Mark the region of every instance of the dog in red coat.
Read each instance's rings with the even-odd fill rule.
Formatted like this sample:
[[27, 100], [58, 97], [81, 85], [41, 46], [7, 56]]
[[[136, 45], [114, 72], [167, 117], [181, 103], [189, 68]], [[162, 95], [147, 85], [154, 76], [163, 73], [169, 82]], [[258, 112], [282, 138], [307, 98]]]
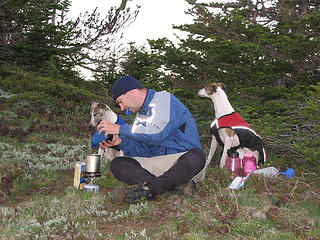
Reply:
[[261, 137], [256, 132], [234, 109], [230, 103], [224, 89], [223, 91], [224, 85], [221, 83], [213, 83], [198, 91], [198, 96], [210, 98], [214, 104], [215, 117], [211, 124], [212, 139], [208, 159], [210, 163], [219, 143], [224, 148], [220, 162], [220, 167], [222, 168], [226, 165], [227, 152], [231, 147], [239, 153], [240, 158], [242, 158], [245, 152], [252, 151], [257, 159], [258, 163], [264, 163], [266, 159], [266, 154], [263, 146]]

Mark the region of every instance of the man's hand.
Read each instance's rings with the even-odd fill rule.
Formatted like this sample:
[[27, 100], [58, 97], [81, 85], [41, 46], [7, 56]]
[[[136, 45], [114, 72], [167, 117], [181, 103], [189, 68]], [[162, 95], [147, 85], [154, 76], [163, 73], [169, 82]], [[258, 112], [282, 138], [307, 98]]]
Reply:
[[107, 139], [107, 135], [110, 134], [119, 134], [120, 125], [111, 123], [107, 121], [103, 120], [102, 120], [97, 127], [98, 131], [99, 129], [99, 134], [101, 134], [101, 132], [105, 131], [105, 136]]
[[105, 140], [99, 144], [100, 149], [101, 148], [105, 148], [104, 149], [109, 147], [113, 147], [119, 145], [122, 141], [122, 139], [117, 136], [119, 135], [113, 135], [113, 137], [112, 141], [109, 140], [105, 141]]

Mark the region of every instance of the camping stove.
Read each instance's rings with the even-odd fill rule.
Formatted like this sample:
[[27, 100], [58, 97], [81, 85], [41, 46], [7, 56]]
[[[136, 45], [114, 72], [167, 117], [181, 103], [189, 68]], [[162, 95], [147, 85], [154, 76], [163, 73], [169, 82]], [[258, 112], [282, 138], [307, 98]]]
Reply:
[[84, 175], [88, 182], [88, 184], [84, 185], [84, 191], [88, 192], [99, 193], [99, 189], [100, 191], [99, 185], [95, 184], [96, 179], [101, 176], [101, 173], [99, 172], [94, 173], [90, 172], [85, 172], [85, 175]]
[[99, 193], [100, 187], [99, 189], [99, 185], [95, 184], [96, 179], [101, 176], [100, 169], [100, 161], [101, 155], [97, 154], [91, 154], [86, 156], [86, 170], [84, 176], [87, 179], [88, 183], [89, 184], [84, 185], [84, 191], [90, 192]]

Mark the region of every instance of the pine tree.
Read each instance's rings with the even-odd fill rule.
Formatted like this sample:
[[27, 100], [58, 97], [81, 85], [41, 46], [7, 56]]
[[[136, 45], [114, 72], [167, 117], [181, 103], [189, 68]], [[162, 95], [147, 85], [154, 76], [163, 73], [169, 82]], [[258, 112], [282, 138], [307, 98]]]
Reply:
[[75, 67], [80, 66], [94, 71], [99, 70], [96, 66], [108, 61], [108, 57], [110, 46], [115, 40], [114, 38], [117, 32], [127, 24], [133, 21], [137, 15], [138, 10], [132, 12], [126, 6], [128, 0], [122, 0], [119, 7], [111, 7], [106, 17], [102, 19], [96, 8], [92, 13], [87, 12], [79, 16], [76, 21], [70, 20], [66, 17], [70, 9], [71, 0], [40, 0], [20, 1], [8, 0], [2, 3], [2, 7], [0, 19], [0, 29], [4, 29], [1, 33], [1, 39], [0, 48], [5, 51], [0, 52], [0, 59], [4, 60], [22, 67], [27, 70], [38, 72], [60, 77], [72, 74]]
[[311, 0], [300, 1], [296, 0], [291, 1], [281, 0], [276, 1], [264, 0], [257, 1], [249, 0], [241, 0], [230, 2], [213, 3], [206, 4], [197, 2], [193, 0], [186, 0], [192, 7], [188, 13], [194, 16], [194, 23], [175, 27], [178, 29], [188, 32], [190, 37], [182, 42], [181, 48], [188, 49], [198, 55], [198, 61], [194, 61], [196, 65], [199, 81], [218, 80], [234, 84], [288, 86], [294, 85], [298, 83], [307, 83], [311, 84], [319, 81], [319, 34], [320, 18], [319, 1]]

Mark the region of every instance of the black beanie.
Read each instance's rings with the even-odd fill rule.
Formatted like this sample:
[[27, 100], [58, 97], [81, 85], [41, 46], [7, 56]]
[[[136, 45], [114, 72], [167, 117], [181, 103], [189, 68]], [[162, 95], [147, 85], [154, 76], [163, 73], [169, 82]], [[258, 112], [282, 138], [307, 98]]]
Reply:
[[112, 89], [112, 96], [115, 102], [120, 95], [121, 95], [133, 89], [143, 88], [144, 86], [135, 78], [131, 76], [124, 76], [122, 77], [116, 81]]

